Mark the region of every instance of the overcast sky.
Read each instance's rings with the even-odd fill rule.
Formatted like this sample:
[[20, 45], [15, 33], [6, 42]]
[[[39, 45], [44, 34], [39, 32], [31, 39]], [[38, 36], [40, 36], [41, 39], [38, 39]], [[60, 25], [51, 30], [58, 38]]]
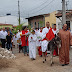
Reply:
[[[39, 14], [43, 14], [48, 13], [53, 11], [62, 9], [62, 5], [61, 1], [63, 0], [20, 0], [20, 5], [21, 17], [25, 17], [32, 16]], [[18, 16], [18, 0], [0, 0], [0, 16], [4, 16], [7, 14], [5, 13], [10, 13], [14, 16]], [[72, 4], [72, 0], [69, 0], [69, 1], [68, 8], [68, 9], [72, 9], [72, 5], [70, 4]], [[65, 0], [67, 1], [68, 1], [68, 0]]]

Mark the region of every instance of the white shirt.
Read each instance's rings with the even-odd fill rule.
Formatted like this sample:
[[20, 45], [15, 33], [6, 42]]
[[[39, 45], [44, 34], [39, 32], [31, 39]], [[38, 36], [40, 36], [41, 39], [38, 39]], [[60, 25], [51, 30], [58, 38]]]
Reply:
[[18, 32], [16, 35], [17, 39], [21, 38], [20, 34], [22, 34], [22, 32]]
[[42, 39], [44, 39], [45, 38], [47, 33], [49, 32], [50, 28], [49, 26], [49, 30], [47, 27], [45, 27], [42, 32]]
[[0, 40], [1, 38], [1, 30], [0, 32]]
[[1, 37], [2, 39], [6, 39], [7, 34], [8, 36], [7, 32], [2, 30], [1, 33], [0, 31]]
[[55, 36], [56, 33], [57, 36], [57, 33], [58, 29], [54, 30], [53, 28], [52, 30]]

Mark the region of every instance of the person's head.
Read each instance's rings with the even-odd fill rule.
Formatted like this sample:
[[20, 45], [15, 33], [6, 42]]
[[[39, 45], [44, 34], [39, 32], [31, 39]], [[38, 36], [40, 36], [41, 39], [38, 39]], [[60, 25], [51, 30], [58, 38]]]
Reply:
[[54, 24], [53, 26], [54, 30], [56, 28], [56, 24]]
[[63, 26], [63, 30], [66, 30], [67, 28], [67, 24], [64, 24]]
[[10, 31], [8, 31], [8, 35], [10, 35]]
[[35, 28], [35, 30], [38, 30], [38, 28]]
[[27, 29], [27, 27], [25, 25], [22, 30], [26, 31]]
[[46, 22], [46, 27], [50, 28], [48, 27], [50, 27], [50, 23], [48, 22]]
[[9, 30], [9, 27], [7, 27], [7, 30]]
[[33, 36], [35, 33], [34, 29], [32, 32]]
[[3, 27], [3, 31], [5, 31], [5, 27]]
[[43, 27], [40, 27], [40, 30], [43, 30]]
[[20, 32], [21, 32], [20, 28], [19, 31]]

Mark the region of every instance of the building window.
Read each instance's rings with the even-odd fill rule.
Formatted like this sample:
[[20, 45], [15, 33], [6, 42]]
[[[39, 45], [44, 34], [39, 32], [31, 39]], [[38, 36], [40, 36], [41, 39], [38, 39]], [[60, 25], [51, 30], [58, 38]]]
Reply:
[[38, 21], [38, 28], [40, 28], [40, 25]]
[[33, 23], [31, 23], [31, 27], [33, 27]]
[[35, 23], [35, 29], [36, 27], [36, 21]]
[[67, 29], [70, 28], [70, 21], [66, 21], [67, 27]]

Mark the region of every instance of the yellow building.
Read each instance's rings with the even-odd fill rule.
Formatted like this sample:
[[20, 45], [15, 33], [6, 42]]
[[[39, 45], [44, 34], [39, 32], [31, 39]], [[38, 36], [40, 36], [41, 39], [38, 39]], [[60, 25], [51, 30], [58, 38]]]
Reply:
[[46, 25], [47, 20], [49, 23], [50, 21], [50, 25], [52, 28], [53, 24], [56, 24], [56, 15], [55, 17], [56, 11], [53, 12], [49, 14], [51, 15], [46, 16], [45, 19], [45, 27]]

